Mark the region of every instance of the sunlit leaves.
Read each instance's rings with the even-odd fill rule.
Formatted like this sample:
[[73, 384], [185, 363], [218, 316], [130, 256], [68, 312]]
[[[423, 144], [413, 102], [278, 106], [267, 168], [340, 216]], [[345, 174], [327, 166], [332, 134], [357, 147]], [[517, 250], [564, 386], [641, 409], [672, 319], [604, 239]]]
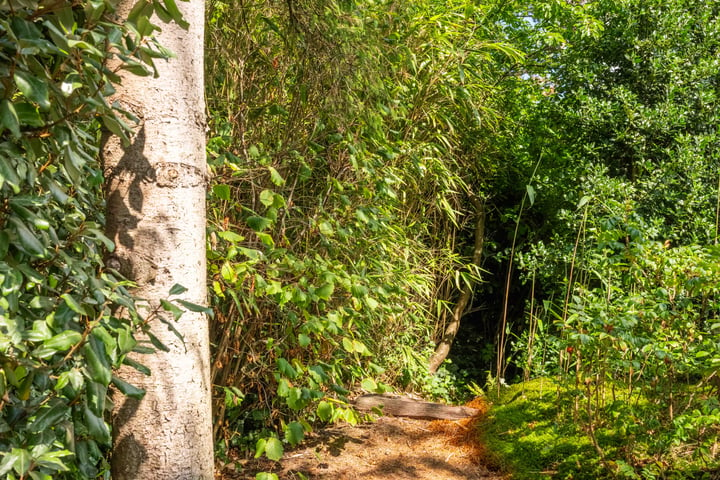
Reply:
[[[25, 0], [11, 9], [3, 7], [0, 22], [0, 74], [5, 80], [0, 88], [0, 351], [3, 361], [0, 388], [5, 407], [0, 417], [3, 433], [0, 475], [21, 478], [95, 478], [99, 473], [98, 466], [110, 441], [109, 426], [105, 423], [107, 387], [111, 382], [123, 393], [140, 399], [143, 391], [112, 377], [112, 370], [124, 362], [146, 372], [145, 368], [124, 357], [138, 345], [134, 337], [139, 316], [126, 284], [104, 268], [104, 255], [115, 246], [103, 233], [102, 167], [99, 162], [98, 144], [102, 128], [126, 136], [135, 118], [124, 116], [107, 100], [118, 77], [109, 66], [113, 58], [116, 66], [142, 74], [153, 72], [152, 59], [166, 57], [167, 52], [148, 36], [155, 29], [150, 18], [156, 4], [175, 21], [181, 22], [174, 2], [152, 2], [150, 11], [141, 8], [133, 18], [142, 30], [118, 21], [106, 22], [106, 15], [114, 14], [112, 1], [56, 2], [49, 9]], [[127, 321], [114, 317], [120, 306], [128, 315]], [[187, 309], [203, 308], [189, 303]]]

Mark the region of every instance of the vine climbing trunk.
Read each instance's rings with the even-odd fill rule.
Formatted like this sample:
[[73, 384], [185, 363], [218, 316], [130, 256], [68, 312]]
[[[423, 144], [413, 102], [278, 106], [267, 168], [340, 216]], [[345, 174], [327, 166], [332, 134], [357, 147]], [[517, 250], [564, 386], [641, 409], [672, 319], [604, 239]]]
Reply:
[[[189, 27], [184, 29], [175, 23], [164, 24], [156, 36], [161, 44], [176, 54], [175, 58], [156, 62], [159, 78], [137, 76], [121, 71], [122, 82], [114, 99], [124, 109], [137, 117], [139, 122], [129, 145], [124, 145], [113, 135], [102, 145], [107, 201], [107, 233], [117, 246], [107, 262], [137, 284], [134, 295], [147, 303], [148, 312], [157, 311], [161, 300], [167, 298], [173, 285], [179, 284], [187, 289], [180, 299], [199, 305], [206, 304], [205, 216], [206, 185], [203, 53], [204, 25], [204, 1], [176, 3]], [[147, 390], [144, 399], [138, 400], [119, 395], [114, 398], [112, 474], [113, 480], [209, 480], [213, 478], [213, 455], [208, 322], [204, 313], [186, 311], [179, 320], [154, 318], [151, 324], [154, 345], [165, 345], [168, 350], [132, 357], [152, 371], [149, 376], [135, 369], [121, 369], [119, 374], [125, 381]], [[122, 0], [118, 12], [127, 16], [135, 1]], [[151, 337], [138, 339], [148, 344]]]
[[[461, 324], [461, 320], [472, 298], [473, 289], [471, 285], [465, 285], [462, 290], [459, 298], [453, 309], [452, 318], [445, 327], [443, 334], [429, 362], [429, 371], [434, 374], [447, 357], [453, 342], [459, 330]], [[473, 196], [472, 201], [476, 211], [476, 219], [474, 237], [474, 245], [472, 261], [472, 265], [480, 267], [484, 245], [485, 232], [486, 214], [484, 201], [474, 197]]]

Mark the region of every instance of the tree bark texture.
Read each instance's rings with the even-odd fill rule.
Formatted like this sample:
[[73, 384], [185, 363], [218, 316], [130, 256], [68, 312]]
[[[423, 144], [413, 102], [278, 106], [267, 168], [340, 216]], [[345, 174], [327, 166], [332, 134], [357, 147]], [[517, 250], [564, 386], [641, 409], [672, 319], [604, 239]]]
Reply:
[[[461, 320], [472, 298], [473, 289], [466, 285], [463, 289], [457, 302], [454, 307], [451, 321], [446, 325], [442, 337], [438, 343], [435, 350], [429, 362], [429, 372], [435, 374], [440, 366], [447, 357], [455, 337], [460, 328]], [[484, 204], [480, 199], [473, 198], [473, 203], [476, 210], [476, 222], [474, 236], [474, 249], [473, 253], [472, 264], [480, 266], [481, 262], [484, 245], [485, 225], [486, 213]]]
[[[138, 284], [134, 293], [152, 308], [168, 296], [170, 288], [177, 283], [189, 289], [181, 298], [196, 304], [206, 304], [205, 210], [207, 175], [205, 143], [203, 52], [204, 28], [204, 1], [176, 2], [190, 26], [187, 31], [174, 24], [163, 24], [157, 35], [161, 44], [175, 53], [177, 58], [155, 61], [160, 78], [138, 77], [125, 72], [114, 99], [141, 121], [127, 148], [115, 137], [110, 137], [103, 146], [103, 155], [107, 202], [107, 234], [117, 245], [107, 263]], [[112, 475], [114, 480], [193, 480], [213, 478], [213, 449], [208, 321], [205, 315], [188, 311], [176, 322], [167, 318], [182, 335], [182, 340], [157, 319], [153, 320], [152, 332], [171, 351], [144, 355], [135, 355], [134, 359], [150, 368], [151, 377], [130, 368], [123, 368], [119, 375], [125, 380], [146, 390], [146, 396], [140, 401], [118, 395], [114, 397]], [[120, 15], [127, 14], [135, 0], [122, 0]]]

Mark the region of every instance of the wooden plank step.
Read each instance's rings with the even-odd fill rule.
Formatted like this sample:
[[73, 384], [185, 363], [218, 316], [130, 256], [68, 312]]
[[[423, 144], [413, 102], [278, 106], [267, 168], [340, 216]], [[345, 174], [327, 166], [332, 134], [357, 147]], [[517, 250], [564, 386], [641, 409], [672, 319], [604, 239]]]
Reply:
[[416, 418], [450, 420], [458, 420], [475, 416], [479, 414], [480, 410], [468, 407], [458, 406], [452, 406], [439, 403], [420, 401], [407, 397], [403, 397], [387, 395], [379, 395], [371, 394], [357, 397], [354, 402], [356, 408], [361, 411], [368, 411], [378, 408], [386, 415]]

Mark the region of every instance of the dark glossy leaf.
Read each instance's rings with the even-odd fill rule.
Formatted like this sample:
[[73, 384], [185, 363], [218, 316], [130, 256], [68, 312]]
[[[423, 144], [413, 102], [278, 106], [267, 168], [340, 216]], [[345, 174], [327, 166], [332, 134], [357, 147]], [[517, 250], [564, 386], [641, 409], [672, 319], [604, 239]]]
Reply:
[[70, 409], [64, 402], [58, 399], [53, 399], [47, 406], [40, 409], [38, 415], [34, 421], [29, 425], [28, 429], [32, 432], [41, 432], [49, 428], [59, 422], [64, 417], [69, 415]]
[[16, 113], [21, 126], [36, 127], [43, 127], [45, 124], [37, 108], [31, 104], [26, 102], [14, 103]]
[[3, 99], [0, 103], [0, 125], [10, 130], [15, 138], [20, 138], [20, 121], [14, 107], [13, 103], [7, 99]]
[[180, 295], [188, 291], [189, 290], [185, 287], [179, 284], [174, 284], [171, 288], [169, 292], [169, 295]]
[[22, 250], [31, 255], [40, 257], [44, 256], [45, 248], [43, 244], [35, 234], [29, 229], [25, 225], [21, 220], [14, 216], [9, 218], [10, 222], [14, 225], [18, 238], [19, 244], [17, 244]]
[[89, 336], [89, 341], [84, 345], [83, 350], [87, 364], [87, 370], [91, 379], [103, 385], [109, 385], [111, 378], [111, 370], [109, 358], [107, 356], [104, 345], [101, 341], [93, 336]]
[[186, 29], [190, 26], [183, 18], [182, 14], [178, 8], [175, 0], [162, 0], [164, 4], [167, 11], [171, 17], [181, 28]]
[[27, 72], [19, 70], [14, 73], [14, 79], [18, 88], [26, 98], [38, 104], [42, 110], [50, 109], [49, 91], [46, 79], [37, 77]]
[[110, 444], [111, 438], [109, 429], [103, 418], [94, 414], [87, 406], [83, 406], [83, 413], [85, 420], [85, 424], [92, 439], [102, 444], [106, 445]]
[[141, 389], [130, 384], [115, 376], [113, 376], [112, 381], [113, 385], [125, 395], [139, 400], [143, 398], [145, 394], [145, 390]]
[[198, 313], [203, 313], [207, 315], [212, 317], [214, 313], [211, 308], [193, 303], [182, 299], [178, 299], [174, 301], [186, 308], [187, 310]]
[[83, 338], [81, 333], [76, 331], [67, 330], [50, 338], [44, 342], [44, 347], [59, 351], [65, 351], [80, 342]]

